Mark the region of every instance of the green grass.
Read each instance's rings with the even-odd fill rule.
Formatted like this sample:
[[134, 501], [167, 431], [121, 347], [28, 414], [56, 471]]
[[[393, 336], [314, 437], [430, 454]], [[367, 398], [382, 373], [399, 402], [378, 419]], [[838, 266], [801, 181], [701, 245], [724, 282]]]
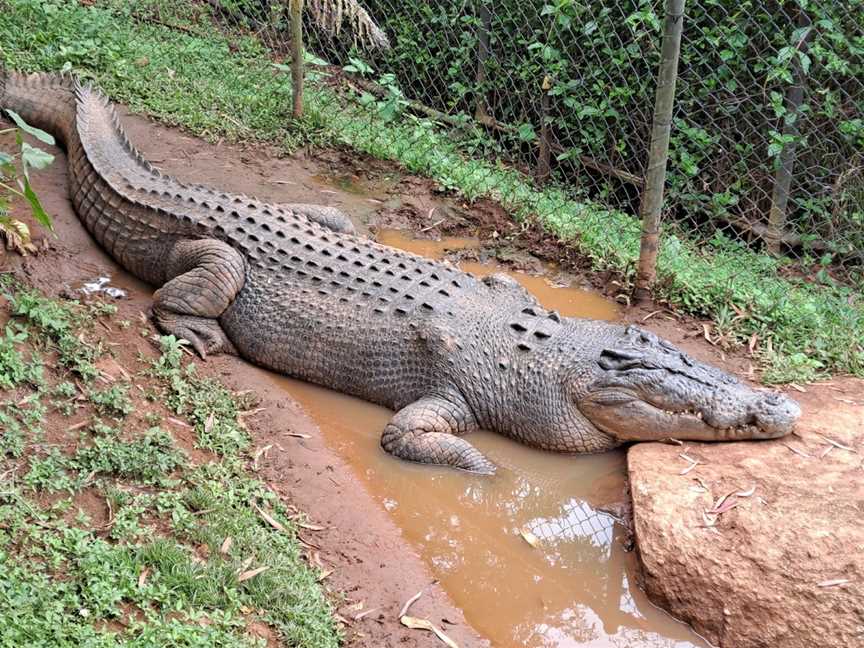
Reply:
[[[294, 523], [278, 498], [247, 469], [251, 440], [238, 416], [252, 404], [184, 365], [179, 341], [161, 337], [162, 353], [142, 355], [131, 369], [134, 385], [148, 384], [146, 391], [118, 382], [106, 388], [103, 378], [62, 362], [69, 354], [98, 362], [107, 352], [94, 342], [93, 312], [110, 319], [112, 309], [51, 299], [1, 279], [6, 296], [5, 309], [13, 316], [0, 358], [0, 383], [17, 386], [0, 396], [0, 647], [126, 647], [228, 648], [266, 645], [246, 630], [252, 620], [268, 623], [286, 646], [336, 648], [340, 636], [314, 572], [302, 558]], [[194, 464], [160, 421], [170, 416], [186, 421], [196, 434], [196, 446], [214, 451], [208, 463]], [[68, 431], [49, 442], [45, 429], [49, 411], [52, 425]], [[266, 510], [283, 528], [274, 528], [258, 511]], [[84, 413], [86, 425], [72, 425], [71, 415], [78, 421]], [[85, 511], [87, 497], [100, 504]], [[262, 566], [267, 569], [249, 578], [241, 578]], [[107, 519], [90, 519], [101, 510]]]
[[[86, 8], [73, 1], [9, 0], [12, 9], [0, 16], [1, 56], [12, 67], [23, 69], [61, 69], [67, 66], [95, 79], [114, 99], [199, 135], [274, 142], [289, 150], [304, 141], [340, 143], [380, 158], [399, 161], [407, 170], [434, 178], [441, 186], [471, 199], [485, 196], [497, 200], [519, 220], [535, 218], [551, 233], [579, 249], [598, 270], [614, 269], [626, 287], [634, 274], [639, 245], [639, 225], [631, 216], [576, 199], [562, 187], [537, 188], [524, 175], [503, 165], [466, 156], [449, 133], [424, 120], [406, 116], [384, 121], [380, 104], [361, 106], [319, 84], [311, 83], [306, 94], [306, 119], [296, 123], [289, 117], [291, 88], [287, 76], [270, 65], [269, 53], [254, 39], [214, 32], [199, 5], [183, 5], [181, 10], [161, 0], [137, 3], [134, 17], [129, 3], [117, 0]], [[699, 247], [682, 234], [667, 230], [663, 236], [658, 265], [657, 297], [686, 312], [712, 318], [740, 342], [755, 339], [766, 382], [815, 379], [828, 373], [864, 374], [864, 309], [860, 293], [823, 276], [813, 283], [785, 277], [783, 263], [719, 236]], [[188, 31], [171, 29], [145, 20], [154, 7], [163, 21], [183, 10], [175, 19]]]

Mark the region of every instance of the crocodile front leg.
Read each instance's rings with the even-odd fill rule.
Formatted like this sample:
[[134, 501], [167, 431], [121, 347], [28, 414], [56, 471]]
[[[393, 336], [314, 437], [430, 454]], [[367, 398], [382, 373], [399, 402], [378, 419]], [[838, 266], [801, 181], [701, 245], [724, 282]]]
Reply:
[[466, 405], [439, 397], [424, 397], [398, 411], [385, 428], [381, 440], [382, 449], [399, 458], [416, 462], [444, 465], [482, 474], [493, 474], [497, 467], [460, 435], [477, 429], [477, 424]]
[[221, 328], [218, 318], [233, 301], [245, 282], [245, 266], [241, 254], [222, 241], [210, 239], [177, 242], [168, 257], [166, 275], [169, 279], [154, 295], [153, 312], [157, 325], [165, 332], [187, 340], [203, 359], [210, 353], [226, 352], [236, 354], [234, 347]]

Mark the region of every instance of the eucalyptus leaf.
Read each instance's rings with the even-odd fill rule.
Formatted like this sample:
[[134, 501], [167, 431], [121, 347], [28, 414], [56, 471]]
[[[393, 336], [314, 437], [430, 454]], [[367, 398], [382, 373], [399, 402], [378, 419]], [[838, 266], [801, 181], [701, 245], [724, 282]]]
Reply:
[[34, 191], [33, 191], [28, 179], [25, 177], [23, 182], [24, 194], [30, 204], [32, 213], [35, 219], [43, 226], [53, 232], [53, 222], [50, 216], [46, 213]]
[[53, 162], [54, 156], [38, 148], [32, 146], [25, 142], [22, 145], [22, 161], [28, 166], [37, 169], [44, 169]]
[[7, 112], [18, 127], [19, 128], [32, 136], [49, 145], [55, 145], [55, 140], [53, 136], [37, 128], [33, 127], [28, 124], [14, 111], [6, 109]]

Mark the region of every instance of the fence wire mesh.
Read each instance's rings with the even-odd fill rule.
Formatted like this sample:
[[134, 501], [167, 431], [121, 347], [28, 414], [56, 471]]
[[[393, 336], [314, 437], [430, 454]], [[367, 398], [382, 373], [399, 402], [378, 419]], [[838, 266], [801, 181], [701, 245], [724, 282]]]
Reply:
[[[718, 233], [807, 262], [816, 257], [842, 271], [861, 264], [864, 239], [864, 16], [861, 2], [732, 2], [719, 0], [687, 4], [664, 205], [664, 217], [698, 238], [711, 239]], [[650, 141], [663, 14], [662, 2], [640, 0], [586, 3], [567, 0], [544, 2], [465, 0], [425, 3], [390, 0], [367, 0], [364, 7], [390, 38], [390, 50], [363, 51], [345, 28], [337, 38], [324, 34], [309, 20], [310, 48], [323, 59], [348, 69], [348, 76], [362, 79], [359, 94], [372, 93], [386, 115], [403, 110], [435, 118], [446, 126], [478, 127], [464, 141], [472, 152], [503, 157], [543, 181], [553, 177], [572, 193], [636, 215], [642, 191]]]
[[[487, 160], [503, 160], [540, 183], [555, 182], [571, 196], [636, 216], [639, 212], [650, 142], [664, 8], [658, 0], [630, 0], [622, 2], [447, 0], [431, 3], [400, 0], [365, 0], [361, 7], [347, 0], [309, 0], [305, 7], [307, 84], [337, 91], [323, 97], [331, 101], [353, 101], [369, 108], [374, 120], [395, 121], [418, 116], [446, 130], [464, 154]], [[864, 240], [864, 6], [861, 2], [734, 2], [716, 0], [687, 4], [663, 210], [666, 224], [692, 240], [715, 243], [723, 237], [824, 269], [843, 279], [858, 278]], [[279, 60], [290, 58], [290, 3], [272, 0], [209, 0], [187, 5], [185, 19], [210, 17], [225, 29], [257, 37]], [[176, 23], [184, 12], [160, 2], [144, 2], [133, 9], [142, 16]], [[435, 145], [421, 128], [415, 128], [412, 146]], [[474, 177], [476, 188], [484, 188], [483, 178]]]

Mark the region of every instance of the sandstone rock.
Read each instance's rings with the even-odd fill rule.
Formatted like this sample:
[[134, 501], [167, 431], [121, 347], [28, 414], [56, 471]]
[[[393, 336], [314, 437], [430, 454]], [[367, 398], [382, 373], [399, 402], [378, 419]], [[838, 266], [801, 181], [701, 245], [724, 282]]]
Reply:
[[[686, 445], [637, 444], [628, 451], [628, 465], [633, 503], [634, 530], [642, 568], [642, 584], [653, 601], [692, 626], [713, 643], [728, 648], [795, 648], [864, 646], [864, 407], [864, 390], [860, 381], [846, 380], [842, 391], [836, 387], [808, 388], [807, 394], [797, 394], [805, 412], [797, 434], [776, 441]], [[708, 515], [721, 496], [732, 493], [718, 508], [723, 513]], [[692, 464], [680, 454], [702, 462], [684, 475], [680, 474]], [[851, 450], [831, 445], [827, 437]]]

